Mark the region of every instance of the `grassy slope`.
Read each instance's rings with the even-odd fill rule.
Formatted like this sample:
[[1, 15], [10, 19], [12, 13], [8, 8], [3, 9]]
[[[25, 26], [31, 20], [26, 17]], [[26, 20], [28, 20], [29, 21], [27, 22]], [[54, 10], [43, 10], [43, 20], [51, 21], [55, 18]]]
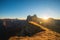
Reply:
[[60, 34], [55, 32], [43, 27], [44, 26], [38, 25], [39, 24], [32, 22], [28, 22], [31, 23], [33, 25], [35, 25], [41, 27], [41, 28], [46, 30], [47, 31], [43, 31], [36, 34], [31, 37], [25, 36], [27, 37], [19, 37], [15, 36], [10, 38], [10, 40], [15, 40], [19, 38], [21, 40], [60, 40]]

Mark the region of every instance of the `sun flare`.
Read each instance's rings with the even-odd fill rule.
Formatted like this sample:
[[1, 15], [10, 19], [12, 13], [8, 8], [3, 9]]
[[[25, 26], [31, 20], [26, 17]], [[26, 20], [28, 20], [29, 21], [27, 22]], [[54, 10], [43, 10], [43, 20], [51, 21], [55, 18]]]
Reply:
[[43, 17], [44, 20], [48, 20], [49, 17]]

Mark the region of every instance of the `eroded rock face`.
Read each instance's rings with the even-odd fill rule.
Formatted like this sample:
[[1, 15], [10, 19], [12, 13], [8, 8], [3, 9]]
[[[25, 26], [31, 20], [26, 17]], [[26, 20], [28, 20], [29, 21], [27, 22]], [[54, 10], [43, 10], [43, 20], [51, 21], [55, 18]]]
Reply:
[[[9, 21], [4, 21], [7, 23], [4, 27], [3, 22], [1, 26], [0, 24], [0, 26], [2, 30], [0, 32], [1, 33], [0, 36], [1, 34], [0, 38], [3, 38], [0, 40], [8, 40], [10, 37], [15, 36], [32, 36], [37, 33], [43, 31], [44, 31], [44, 30], [37, 26], [33, 25], [29, 23], [24, 20], [19, 20], [21, 21], [15, 20], [17, 21], [12, 21], [12, 23], [9, 19]], [[3, 36], [2, 37], [2, 35], [3, 35]]]
[[37, 33], [42, 31], [46, 31], [43, 29], [42, 29], [39, 27], [35, 25], [29, 24], [31, 23], [26, 23], [23, 27], [22, 25], [21, 31], [17, 33], [18, 37], [19, 35], [22, 36], [32, 36]]

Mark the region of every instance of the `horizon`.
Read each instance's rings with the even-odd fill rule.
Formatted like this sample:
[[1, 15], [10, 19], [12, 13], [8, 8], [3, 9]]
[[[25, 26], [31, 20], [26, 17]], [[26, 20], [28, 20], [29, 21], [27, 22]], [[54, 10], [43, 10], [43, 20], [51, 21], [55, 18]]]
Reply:
[[[15, 19], [22, 20], [26, 20], [28, 18], [0, 18], [1, 19]], [[50, 18], [45, 18], [39, 17], [37, 18], [42, 18], [44, 20], [48, 20]], [[60, 20], [60, 19], [54, 18], [52, 18], [56, 20]]]
[[18, 18], [25, 18], [26, 19], [28, 15], [32, 15], [36, 14], [38, 16], [36, 17], [42, 18], [47, 17], [56, 19], [60, 19], [60, 0], [0, 0], [1, 7], [0, 8], [0, 19], [8, 18], [12, 19], [11, 18], [15, 19], [16, 18], [20, 19]]

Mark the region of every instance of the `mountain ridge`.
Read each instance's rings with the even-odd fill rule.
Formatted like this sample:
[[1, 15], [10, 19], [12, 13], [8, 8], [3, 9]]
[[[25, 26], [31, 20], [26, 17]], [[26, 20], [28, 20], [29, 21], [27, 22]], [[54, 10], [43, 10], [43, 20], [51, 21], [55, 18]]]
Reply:
[[[60, 34], [49, 29], [48, 30], [37, 33], [34, 35], [30, 37], [28, 36], [25, 37], [21, 36], [22, 37], [15, 36], [10, 38], [10, 40], [17, 40], [15, 39], [24, 40], [60, 40]], [[28, 22], [31, 23], [33, 25], [34, 24], [35, 26], [35, 24], [39, 26], [40, 25], [34, 22], [30, 22], [32, 21]], [[44, 29], [44, 28], [43, 27], [43, 29]]]

